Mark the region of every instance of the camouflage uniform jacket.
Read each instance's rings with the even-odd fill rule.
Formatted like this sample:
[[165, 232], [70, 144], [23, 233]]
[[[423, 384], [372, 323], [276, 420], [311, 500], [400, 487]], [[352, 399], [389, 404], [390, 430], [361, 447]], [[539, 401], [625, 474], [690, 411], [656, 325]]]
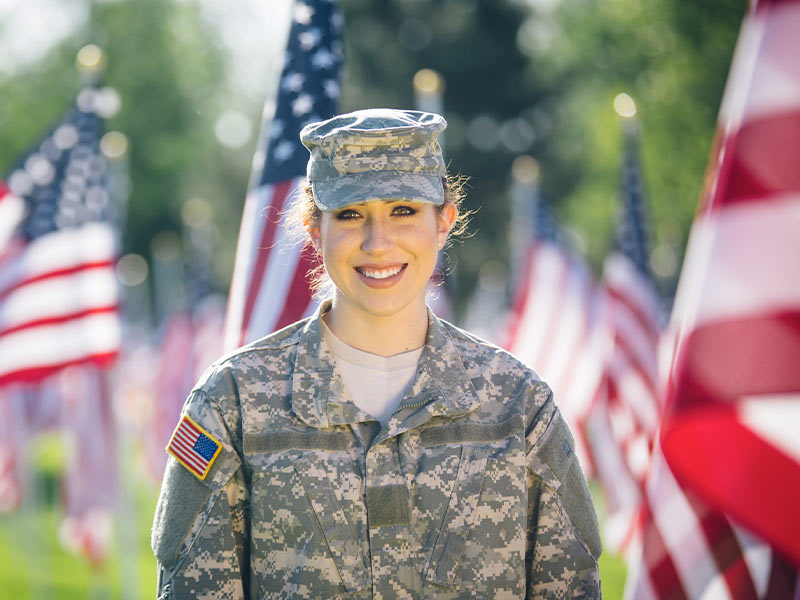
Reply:
[[248, 598], [357, 599], [592, 598], [601, 596], [597, 560], [601, 550], [595, 514], [587, 486], [574, 452], [573, 439], [545, 383], [511, 355], [464, 332], [430, 314], [427, 340], [412, 386], [385, 428], [355, 406], [347, 394], [321, 337], [320, 313], [234, 352], [210, 367], [188, 398], [183, 410], [223, 446], [203, 481], [170, 457], [156, 512], [152, 543], [159, 565], [159, 599]]

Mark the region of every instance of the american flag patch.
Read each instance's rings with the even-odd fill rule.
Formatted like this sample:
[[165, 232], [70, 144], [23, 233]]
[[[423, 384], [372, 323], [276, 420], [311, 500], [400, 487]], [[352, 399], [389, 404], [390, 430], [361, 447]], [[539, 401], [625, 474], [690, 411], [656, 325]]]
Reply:
[[210, 468], [221, 449], [221, 444], [188, 416], [184, 415], [175, 430], [166, 449], [168, 453], [175, 457], [180, 463], [201, 480], [205, 478]]

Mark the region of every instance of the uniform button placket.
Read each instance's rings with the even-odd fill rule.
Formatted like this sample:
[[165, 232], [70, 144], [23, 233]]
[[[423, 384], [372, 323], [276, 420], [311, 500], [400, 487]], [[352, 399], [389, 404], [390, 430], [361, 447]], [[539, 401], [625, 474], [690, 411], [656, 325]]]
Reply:
[[413, 595], [411, 588], [413, 585], [409, 562], [411, 549], [411, 539], [408, 518], [410, 507], [405, 506], [405, 519], [402, 510], [392, 510], [392, 506], [381, 504], [385, 498], [392, 502], [403, 501], [408, 502], [408, 497], [400, 494], [406, 488], [397, 451], [397, 438], [390, 438], [375, 445], [368, 450], [366, 458], [366, 490], [368, 507], [370, 494], [382, 501], [376, 505], [373, 501], [372, 512], [381, 514], [371, 514], [368, 508], [368, 521], [371, 563], [373, 578], [373, 598], [390, 598], [397, 597], [398, 589], [406, 589]]

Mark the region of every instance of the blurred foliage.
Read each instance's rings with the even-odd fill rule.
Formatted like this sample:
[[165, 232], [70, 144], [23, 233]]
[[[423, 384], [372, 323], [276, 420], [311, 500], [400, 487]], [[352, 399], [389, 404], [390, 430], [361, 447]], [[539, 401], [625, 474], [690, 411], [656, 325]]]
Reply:
[[445, 137], [451, 168], [473, 177], [468, 207], [480, 209], [473, 219], [474, 238], [455, 248], [459, 292], [471, 290], [481, 265], [490, 259], [508, 261], [509, 168], [518, 153], [532, 154], [541, 164], [541, 188], [597, 271], [610, 246], [619, 188], [622, 132], [611, 102], [619, 92], [628, 92], [638, 104], [645, 189], [653, 220], [653, 244], [674, 261], [673, 266], [658, 264], [663, 292], [670, 295], [697, 200], [714, 130], [716, 115], [745, 4], [744, 0], [712, 0], [696, 4], [670, 0], [540, 0], [499, 2], [487, 0], [395, 0], [377, 5], [356, 0], [344, 0], [348, 75], [344, 85], [343, 109], [374, 105], [407, 106], [413, 102], [411, 76], [423, 66], [438, 70], [445, 78], [444, 111], [450, 125]]
[[[479, 209], [473, 220], [474, 238], [450, 251], [455, 263], [457, 308], [462, 308], [485, 260], [508, 261], [510, 165], [519, 153], [535, 155], [542, 167], [542, 188], [597, 270], [609, 246], [618, 189], [622, 135], [611, 101], [622, 90], [637, 100], [645, 187], [653, 219], [654, 242], [668, 259], [658, 264], [663, 291], [670, 293], [699, 193], [727, 71], [746, 2], [742, 0], [709, 0], [699, 3], [665, 0], [393, 0], [379, 3], [341, 0], [345, 21], [346, 74], [343, 83], [342, 111], [369, 106], [413, 107], [412, 75], [422, 67], [437, 69], [445, 78], [444, 111], [450, 125], [444, 138], [451, 170], [471, 176], [468, 208]], [[122, 110], [108, 124], [129, 136], [130, 193], [123, 249], [149, 255], [151, 238], [161, 230], [181, 231], [180, 210], [186, 200], [199, 196], [211, 201], [219, 236], [214, 265], [216, 284], [223, 293], [227, 288], [255, 140], [231, 150], [216, 140], [213, 126], [223, 111], [235, 107], [257, 124], [261, 108], [236, 96], [216, 29], [204, 20], [196, 2], [171, 0], [87, 1], [90, 22], [33, 66], [0, 81], [5, 93], [0, 108], [0, 167], [4, 170], [67, 108], [80, 84], [72, 64], [77, 48], [92, 41], [108, 51], [106, 82], [122, 94]], [[277, 73], [265, 73], [266, 88], [274, 87]]]
[[121, 97], [121, 111], [107, 122], [107, 128], [122, 131], [130, 140], [127, 158], [130, 184], [122, 251], [151, 256], [151, 241], [162, 231], [182, 232], [181, 208], [189, 198], [204, 197], [214, 205], [220, 251], [215, 254], [215, 277], [218, 288], [226, 290], [233, 264], [233, 254], [253, 151], [252, 147], [233, 150], [223, 147], [214, 136], [214, 122], [228, 106], [225, 57], [211, 25], [204, 20], [196, 3], [161, 0], [120, 0], [112, 2], [87, 2], [90, 14], [87, 24], [47, 54], [42, 61], [0, 83], [7, 92], [0, 110], [0, 169], [7, 170], [18, 155], [28, 149], [72, 103], [82, 81], [74, 65], [78, 49], [89, 42], [99, 45], [107, 54], [107, 67], [101, 83], [115, 88]]
[[[545, 70], [552, 73], [561, 86], [562, 109], [552, 144], [548, 144], [548, 167], [544, 175], [544, 188], [562, 207], [563, 216], [578, 229], [586, 243], [588, 255], [596, 267], [605, 254], [614, 220], [607, 217], [614, 211], [618, 188], [622, 139], [612, 104], [615, 94], [625, 91], [636, 100], [641, 140], [641, 163], [652, 220], [653, 246], [662, 245], [674, 253], [678, 267], [696, 206], [714, 132], [716, 117], [745, 4], [743, 0], [715, 0], [701, 3], [669, 2], [654, 0], [616, 0], [612, 2], [589, 2], [585, 0], [566, 0], [548, 17], [557, 29], [541, 54]], [[675, 278], [669, 271], [661, 273], [662, 290], [671, 294]]]

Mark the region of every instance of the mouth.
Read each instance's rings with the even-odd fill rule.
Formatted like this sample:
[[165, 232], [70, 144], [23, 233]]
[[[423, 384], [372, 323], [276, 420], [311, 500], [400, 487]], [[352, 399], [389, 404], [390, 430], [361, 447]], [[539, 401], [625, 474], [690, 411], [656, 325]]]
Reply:
[[376, 268], [363, 266], [354, 268], [362, 275], [370, 279], [380, 280], [387, 279], [396, 275], [406, 268], [407, 264], [396, 265], [391, 267], [381, 268]]
[[364, 265], [355, 267], [355, 271], [359, 274], [360, 280], [366, 285], [372, 288], [383, 289], [392, 286], [403, 277], [403, 274], [409, 263], [402, 263], [384, 267], [366, 266]]

